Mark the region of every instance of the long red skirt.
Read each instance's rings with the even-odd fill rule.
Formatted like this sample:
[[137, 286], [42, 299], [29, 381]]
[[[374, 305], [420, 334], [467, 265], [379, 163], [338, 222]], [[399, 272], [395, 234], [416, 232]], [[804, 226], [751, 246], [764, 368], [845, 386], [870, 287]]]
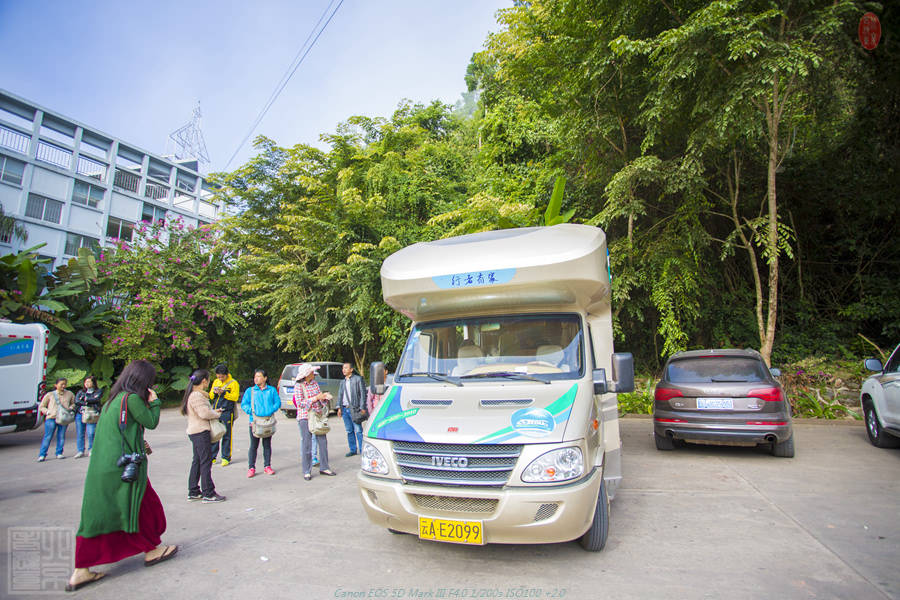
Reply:
[[166, 519], [161, 501], [153, 489], [148, 478], [139, 513], [139, 527], [137, 533], [127, 533], [123, 531], [116, 531], [89, 538], [78, 536], [76, 539], [75, 568], [86, 568], [97, 565], [116, 562], [130, 556], [150, 551], [159, 546], [161, 542], [161, 535], [166, 531]]

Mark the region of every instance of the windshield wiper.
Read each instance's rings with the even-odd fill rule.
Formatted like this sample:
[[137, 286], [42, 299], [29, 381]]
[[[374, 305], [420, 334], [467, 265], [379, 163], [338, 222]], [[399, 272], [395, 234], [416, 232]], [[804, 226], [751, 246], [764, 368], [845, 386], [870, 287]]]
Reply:
[[524, 379], [539, 382], [546, 384], [550, 384], [550, 381], [543, 379], [524, 373], [503, 371], [505, 372], [495, 372], [481, 373], [461, 376], [460, 379], [475, 378], [502, 377], [509, 378]]
[[409, 373], [404, 373], [398, 376], [404, 377], [409, 376], [426, 376], [444, 382], [453, 384], [462, 388], [463, 384], [462, 383], [454, 380], [445, 374], [441, 373], [429, 372], [411, 372]]

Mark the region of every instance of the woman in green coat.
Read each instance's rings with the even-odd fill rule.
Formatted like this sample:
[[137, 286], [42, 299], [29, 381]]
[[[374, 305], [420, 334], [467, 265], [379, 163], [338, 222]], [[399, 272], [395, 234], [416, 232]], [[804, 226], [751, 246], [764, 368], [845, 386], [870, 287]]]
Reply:
[[88, 570], [92, 566], [114, 562], [139, 553], [145, 553], [145, 567], [174, 557], [179, 547], [162, 545], [161, 536], [166, 528], [165, 514], [159, 498], [149, 482], [144, 440], [144, 428], [154, 429], [159, 421], [161, 404], [152, 388], [156, 374], [155, 366], [144, 360], [136, 360], [126, 366], [111, 390], [98, 422], [84, 488], [81, 519], [76, 539], [75, 569], [65, 590], [72, 591], [103, 578], [104, 574]]

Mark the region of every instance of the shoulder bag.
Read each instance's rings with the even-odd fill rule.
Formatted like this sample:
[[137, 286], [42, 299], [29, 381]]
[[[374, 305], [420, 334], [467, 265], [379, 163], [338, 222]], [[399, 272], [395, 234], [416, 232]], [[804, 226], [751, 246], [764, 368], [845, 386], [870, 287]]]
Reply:
[[308, 428], [311, 434], [316, 435], [326, 435], [330, 430], [330, 426], [328, 423], [328, 409], [324, 406], [320, 405], [315, 408], [311, 405], [308, 411]]
[[53, 392], [57, 407], [57, 414], [55, 420], [58, 425], [67, 425], [72, 423], [75, 418], [75, 414], [74, 410], [68, 408], [63, 405], [56, 390]]
[[210, 440], [213, 444], [218, 442], [222, 439], [225, 434], [227, 430], [226, 425], [218, 419], [209, 420], [210, 428]]
[[276, 418], [275, 414], [265, 417], [261, 417], [254, 414], [255, 389], [251, 389], [251, 416], [253, 420], [252, 425], [252, 432], [255, 438], [266, 438], [270, 437], [275, 433], [276, 427]]
[[[100, 415], [100, 411], [94, 407], [89, 404], [85, 404], [81, 409], [82, 419], [83, 424], [94, 424], [98, 423]], [[85, 393], [85, 402], [87, 402], [87, 396]]]

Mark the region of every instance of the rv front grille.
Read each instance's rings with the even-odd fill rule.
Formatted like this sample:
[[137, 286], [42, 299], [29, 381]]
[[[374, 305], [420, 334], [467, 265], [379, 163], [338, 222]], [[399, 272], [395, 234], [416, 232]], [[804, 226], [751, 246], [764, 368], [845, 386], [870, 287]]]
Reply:
[[490, 514], [494, 512], [498, 503], [498, 499], [424, 495], [420, 494], [411, 494], [410, 497], [418, 507], [427, 510], [463, 513]]
[[412, 442], [393, 442], [393, 448], [395, 459], [405, 482], [412, 483], [423, 483], [452, 486], [468, 486], [501, 487], [506, 484], [521, 452], [522, 446], [502, 444], [492, 445], [462, 444], [443, 444]]

